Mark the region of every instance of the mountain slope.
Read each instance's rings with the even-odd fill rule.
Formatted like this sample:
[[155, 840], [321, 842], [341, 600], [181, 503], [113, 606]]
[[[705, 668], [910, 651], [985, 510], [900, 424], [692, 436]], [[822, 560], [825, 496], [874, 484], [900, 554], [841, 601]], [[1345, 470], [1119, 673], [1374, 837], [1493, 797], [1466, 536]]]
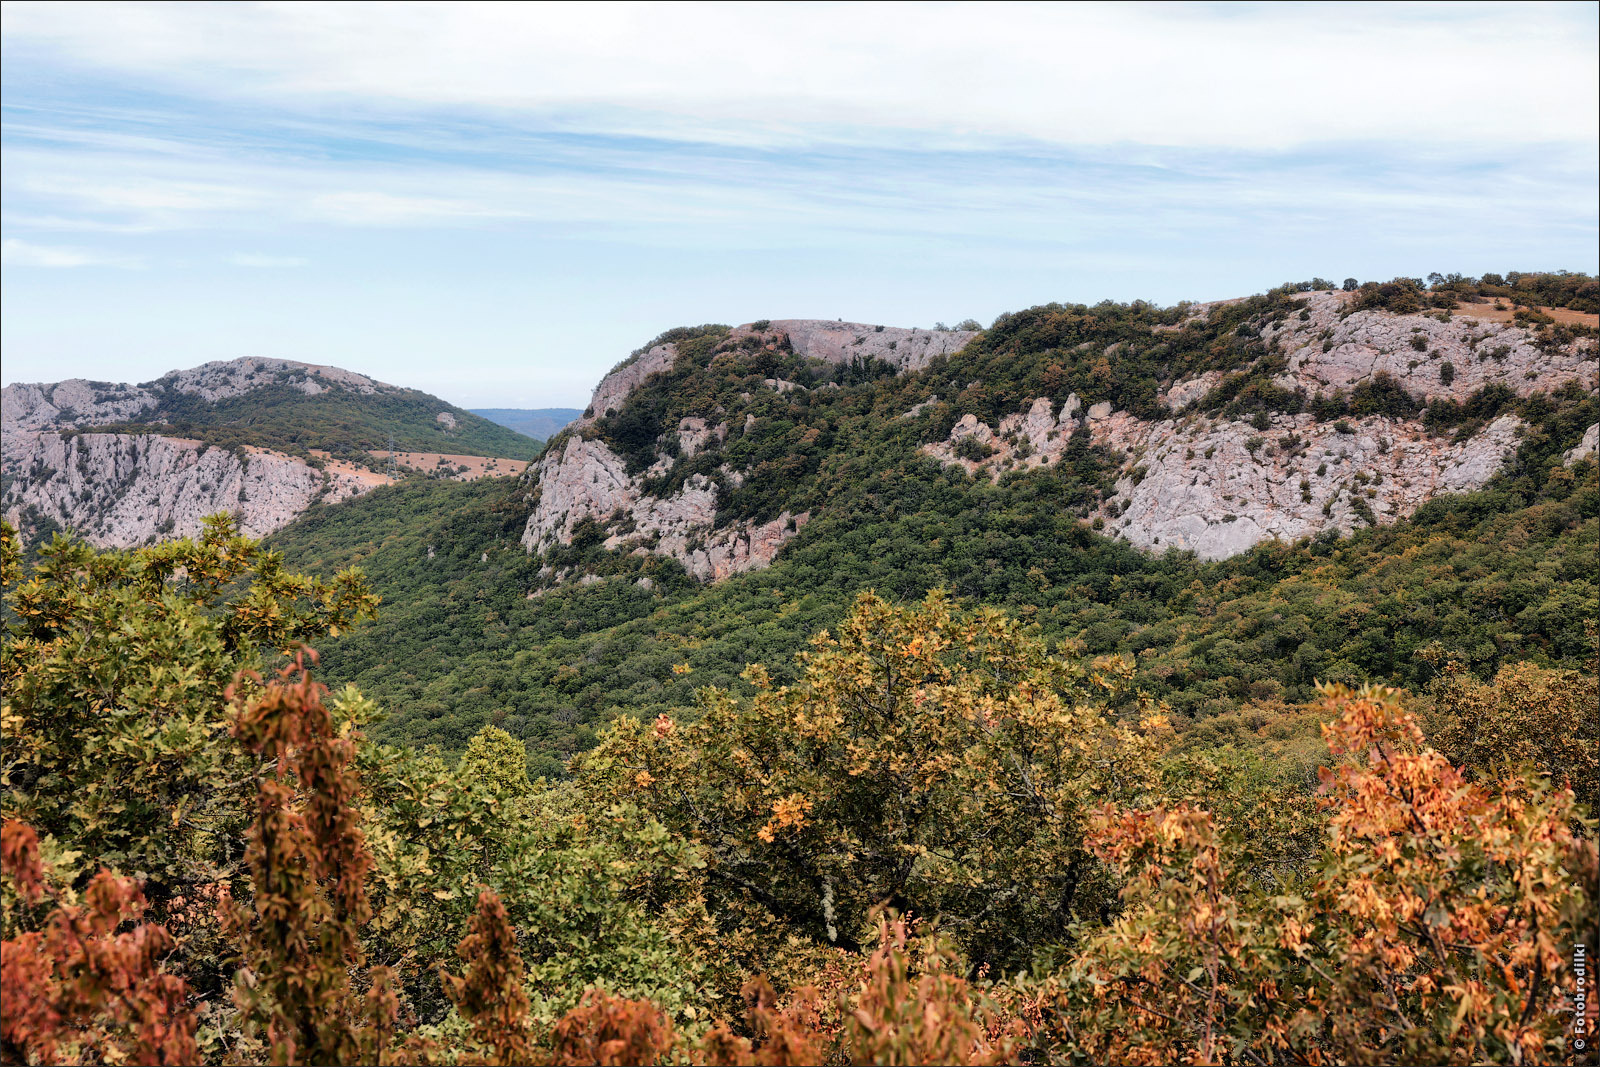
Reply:
[[[459, 473], [466, 467], [516, 471], [539, 452], [539, 443], [419, 391], [392, 386], [349, 371], [280, 360], [242, 359], [176, 372], [142, 385], [71, 381], [7, 386], [3, 395], [4, 483], [0, 491], [6, 515], [32, 540], [62, 526], [77, 529], [96, 544], [121, 547], [198, 532], [201, 517], [224, 509], [235, 512], [245, 532], [258, 536], [277, 529], [317, 501], [345, 499], [391, 480], [385, 469], [391, 439], [398, 454], [394, 460], [428, 473]], [[463, 460], [475, 456], [499, 457], [486, 464]]]
[[[271, 539], [299, 568], [362, 563], [387, 601], [379, 622], [330, 644], [324, 664], [337, 681], [354, 680], [393, 710], [382, 736], [457, 749], [486, 721], [524, 738], [539, 769], [552, 774], [610, 718], [685, 708], [701, 684], [738, 688], [744, 664], [759, 659], [783, 679], [810, 632], [835, 623], [862, 588], [909, 600], [936, 586], [1013, 611], [1090, 652], [1134, 655], [1141, 687], [1171, 702], [1190, 730], [1252, 702], [1308, 699], [1317, 678], [1422, 686], [1435, 669], [1423, 650], [1437, 646], [1480, 674], [1514, 658], [1578, 667], [1589, 654], [1583, 624], [1598, 608], [1592, 556], [1598, 535], [1592, 335], [1580, 321], [1561, 331], [1461, 312], [1444, 321], [1299, 287], [1212, 307], [1050, 306], [1018, 313], [913, 367], [870, 326], [845, 338], [874, 338], [875, 351], [828, 360], [776, 322], [670, 331], [606, 377], [591, 409], [522, 481], [409, 486], [313, 511]], [[1284, 536], [1216, 555], [1138, 541], [1117, 521], [1146, 499], [1132, 493], [1175, 463], [1206, 462], [1223, 481], [1212, 500], [1186, 498], [1207, 528], [1232, 527], [1227, 514], [1301, 515], [1309, 491], [1317, 536]], [[1464, 346], [1468, 391], [1438, 389], [1448, 345]], [[738, 552], [764, 524], [779, 534], [765, 559]], [[1052, 407], [1050, 429], [1028, 423], [1042, 395]], [[1371, 370], [1380, 356], [1396, 369], [1387, 381]], [[1335, 375], [1371, 357], [1364, 374]], [[1309, 338], [1285, 353], [1279, 337]]]
[[1537, 310], [1512, 320], [1460, 293], [1426, 291], [1408, 283], [1397, 296], [1379, 285], [1348, 292], [1291, 285], [1258, 297], [1200, 306], [1050, 305], [1003, 317], [983, 333], [922, 333], [857, 324], [773, 321], [670, 332], [605, 377], [586, 416], [551, 441], [544, 458], [527, 476], [534, 506], [522, 541], [548, 558], [551, 582], [571, 576], [561, 563], [563, 550], [590, 536], [619, 553], [648, 552], [674, 559], [699, 579], [714, 579], [769, 564], [784, 545], [856, 478], [864, 455], [907, 462], [911, 451], [992, 480], [1032, 470], [1072, 468], [1071, 512], [1145, 548], [1178, 547], [1219, 559], [1273, 538], [1285, 540], [1401, 519], [1436, 494], [1479, 489], [1504, 465], [1517, 439], [1552, 404], [1581, 403], [1596, 390], [1595, 314], [1569, 311], [1564, 322]]
[[197, 438], [225, 446], [244, 444], [302, 455], [314, 448], [344, 459], [362, 460], [387, 449], [391, 434], [399, 450], [531, 459], [538, 454], [538, 442], [417, 390], [393, 386], [350, 371], [283, 360], [244, 358], [171, 373], [140, 386], [72, 380], [54, 384], [16, 384], [3, 391], [6, 430], [58, 431], [97, 428], [126, 433], [149, 432]]

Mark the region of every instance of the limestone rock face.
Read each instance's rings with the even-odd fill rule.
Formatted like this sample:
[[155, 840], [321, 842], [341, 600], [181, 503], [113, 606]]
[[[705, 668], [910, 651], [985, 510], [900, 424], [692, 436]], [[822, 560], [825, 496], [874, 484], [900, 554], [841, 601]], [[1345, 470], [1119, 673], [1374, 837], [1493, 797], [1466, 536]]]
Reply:
[[670, 368], [677, 357], [677, 347], [669, 343], [652, 347], [638, 358], [623, 364], [606, 375], [595, 389], [589, 407], [574, 425], [582, 427], [589, 424], [613, 411], [620, 409], [629, 394], [650, 375]]
[[[1098, 512], [1107, 532], [1145, 548], [1192, 550], [1205, 559], [1226, 558], [1273, 538], [1289, 541], [1330, 528], [1346, 533], [1370, 523], [1386, 523], [1407, 517], [1433, 496], [1482, 488], [1516, 447], [1519, 420], [1504, 415], [1461, 444], [1426, 433], [1418, 422], [1371, 417], [1334, 423], [1317, 423], [1311, 415], [1278, 415], [1264, 432], [1247, 423], [1199, 417], [1148, 422], [1121, 411], [1085, 422], [1092, 443], [1125, 456], [1115, 494]], [[1049, 398], [1036, 398], [1025, 412], [1007, 416], [994, 431], [970, 414], [958, 421], [948, 440], [923, 447], [942, 462], [997, 477], [1006, 470], [1046, 466], [1059, 460], [1080, 423], [1072, 414], [1055, 415]], [[976, 437], [995, 452], [977, 461], [961, 457], [955, 448], [963, 437]]]
[[[676, 493], [664, 498], [643, 493], [643, 476], [629, 477], [624, 462], [601, 440], [587, 440], [576, 434], [567, 437], [564, 447], [545, 456], [533, 472], [538, 496], [521, 541], [530, 552], [542, 552], [558, 543], [570, 543], [577, 525], [585, 519], [611, 523], [612, 531], [604, 542], [607, 548], [630, 548], [678, 559], [690, 574], [701, 580], [714, 580], [769, 564], [787, 540], [810, 518], [808, 512], [793, 516], [786, 512], [764, 525], [738, 524], [713, 530], [718, 498], [715, 484], [702, 475], [690, 476]], [[714, 431], [702, 425], [687, 432], [711, 435]]]
[[1579, 444], [1565, 453], [1563, 458], [1564, 464], [1569, 466], [1586, 456], [1594, 455], [1600, 451], [1600, 424], [1591, 424], [1587, 429]]
[[[1207, 559], [1230, 557], [1268, 539], [1291, 540], [1330, 529], [1348, 532], [1365, 524], [1396, 522], [1436, 495], [1476, 490], [1488, 482], [1516, 447], [1519, 421], [1503, 416], [1461, 443], [1426, 433], [1420, 422], [1370, 417], [1318, 424], [1310, 414], [1274, 416], [1267, 429], [1193, 414], [1157, 421], [1141, 420], [1102, 401], [1089, 407], [1080, 425], [1078, 397], [1070, 396], [1057, 412], [1048, 398], [1039, 398], [992, 429], [970, 414], [958, 420], [947, 440], [923, 447], [942, 462], [998, 477], [1005, 471], [1054, 463], [1082, 424], [1092, 442], [1124, 456], [1116, 493], [1097, 513], [1106, 530], [1145, 549], [1186, 548]], [[1595, 339], [1586, 337], [1540, 348], [1533, 332], [1519, 325], [1476, 318], [1469, 306], [1448, 319], [1374, 311], [1344, 314], [1350, 294], [1316, 291], [1300, 301], [1301, 310], [1262, 332], [1263, 339], [1288, 359], [1276, 384], [1308, 394], [1346, 392], [1384, 371], [1418, 399], [1463, 399], [1487, 385], [1501, 385], [1523, 396], [1576, 382], [1591, 393], [1600, 387]], [[1160, 396], [1167, 408], [1179, 413], [1204, 397], [1227, 376], [1220, 369], [1169, 385]], [[1569, 463], [1600, 447], [1600, 428], [1590, 427], [1582, 442], [1565, 456]], [[970, 436], [994, 451], [981, 460], [965, 458], [956, 447]], [[1190, 315], [1206, 314], [1213, 305], [1200, 305]]]
[[1110, 532], [1146, 549], [1191, 549], [1204, 559], [1219, 559], [1238, 554], [1267, 539], [1290, 541], [1331, 528], [1347, 533], [1370, 523], [1386, 523], [1407, 517], [1433, 496], [1481, 489], [1516, 447], [1518, 419], [1504, 415], [1463, 443], [1427, 434], [1414, 422], [1373, 417], [1345, 421], [1349, 434], [1305, 415], [1275, 417], [1266, 432], [1244, 423], [1195, 421], [1188, 425], [1148, 422], [1120, 413], [1090, 429], [1095, 441], [1131, 455], [1132, 468], [1116, 483], [1116, 494], [1101, 511]]
[[[588, 410], [526, 476], [537, 499], [521, 540], [529, 552], [543, 552], [553, 545], [569, 543], [579, 523], [589, 518], [607, 525], [606, 547], [661, 554], [679, 560], [694, 577], [709, 581], [768, 564], [810, 516], [785, 512], [769, 522], [714, 528], [718, 500], [716, 483], [702, 475], [690, 476], [676, 492], [664, 499], [643, 492], [644, 478], [668, 472], [674, 460], [663, 454], [645, 474], [629, 477], [624, 462], [600, 439], [584, 439], [587, 428], [624, 405], [630, 393], [652, 375], [671, 368], [680, 355], [676, 345], [669, 343], [653, 347], [608, 373], [596, 387]], [[738, 326], [729, 333], [731, 342], [755, 335], [770, 347], [784, 340], [797, 355], [838, 364], [874, 357], [905, 371], [923, 368], [938, 355], [955, 353], [977, 335], [972, 331], [930, 331], [798, 318]], [[728, 423], [686, 416], [675, 429], [679, 454], [690, 458], [728, 438]], [[803, 388], [793, 381], [774, 378], [765, 380], [765, 387], [781, 394]], [[734, 486], [742, 484], [744, 474], [724, 467], [721, 473]], [[757, 420], [755, 414], [746, 414], [744, 428], [748, 432]]]
[[1469, 306], [1445, 322], [1425, 314], [1400, 315], [1368, 310], [1342, 316], [1351, 294], [1316, 291], [1300, 302], [1308, 318], [1302, 321], [1296, 314], [1264, 331], [1262, 337], [1288, 356], [1289, 367], [1278, 384], [1305, 388], [1308, 395], [1340, 389], [1346, 391], [1384, 371], [1422, 401], [1441, 396], [1462, 399], [1486, 385], [1501, 384], [1524, 396], [1574, 379], [1593, 389], [1600, 369], [1593, 338], [1546, 350], [1537, 347], [1533, 333], [1522, 326], [1473, 318]]
[[234, 512], [244, 533], [260, 538], [286, 525], [317, 500], [333, 502], [365, 492], [371, 484], [349, 473], [319, 470], [296, 458], [256, 449], [240, 457], [229, 450], [164, 436], [86, 433], [68, 437], [58, 433], [17, 430], [6, 434], [3, 464], [9, 479], [3, 502], [6, 518], [16, 525], [27, 509], [77, 531], [96, 546], [126, 548], [162, 539], [199, 534], [203, 517], [221, 511]]
[[158, 404], [163, 394], [171, 391], [213, 402], [228, 399], [270, 385], [286, 385], [313, 396], [335, 385], [364, 394], [399, 390], [348, 370], [278, 359], [247, 358], [213, 362], [183, 371], [174, 371], [153, 382], [136, 385], [72, 379], [57, 383], [20, 383], [5, 387], [0, 396], [0, 418], [5, 432], [86, 427], [136, 420]]
[[[772, 320], [767, 330], [786, 334], [795, 354], [837, 364], [870, 357], [894, 364], [902, 370], [917, 370], [923, 368], [936, 356], [953, 354], [961, 350], [977, 335], [976, 331], [947, 330], [939, 331], [890, 327], [822, 320], [797, 319], [793, 320]], [[734, 334], [751, 331], [751, 325], [738, 327]]]

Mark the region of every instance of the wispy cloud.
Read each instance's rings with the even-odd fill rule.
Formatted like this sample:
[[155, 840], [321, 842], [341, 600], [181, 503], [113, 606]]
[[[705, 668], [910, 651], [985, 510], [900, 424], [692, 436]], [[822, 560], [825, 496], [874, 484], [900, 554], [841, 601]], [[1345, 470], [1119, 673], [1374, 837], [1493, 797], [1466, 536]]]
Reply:
[[[35, 4], [1, 5], [0, 204], [7, 266], [145, 266], [144, 271], [7, 271], [7, 374], [20, 373], [30, 352], [118, 361], [145, 350], [151, 377], [193, 354], [194, 362], [236, 354], [242, 336], [281, 355], [337, 362], [366, 347], [380, 377], [428, 385], [387, 363], [397, 359], [453, 388], [505, 380], [562, 383], [550, 402], [581, 401], [587, 382], [644, 338], [677, 322], [842, 314], [907, 324], [983, 316], [1044, 299], [1228, 297], [1300, 276], [1595, 267], [1600, 234], [1595, 6], [1454, 4], [540, 4]], [[437, 356], [471, 336], [475, 377]]]
[[13, 267], [66, 268], [103, 266], [125, 268], [137, 268], [144, 264], [136, 257], [71, 247], [38, 245], [14, 238], [6, 238], [0, 245], [0, 262]]
[[[217, 5], [8, 3], [4, 28], [11, 52], [101, 72], [114, 71], [186, 94], [312, 109], [322, 101], [383, 111], [443, 108], [522, 114], [561, 128], [743, 144], [898, 139], [964, 145], [1009, 138], [1073, 145], [1127, 143], [1267, 149], [1347, 139], [1452, 140], [1469, 124], [1476, 135], [1522, 145], [1582, 137], [1597, 125], [1593, 5], [1527, 3], [1509, 18], [1501, 5], [1300, 4], [1290, 5], [784, 4], [291, 4]], [[1494, 71], [1492, 91], [1476, 91], [1465, 81], [1481, 71]]]

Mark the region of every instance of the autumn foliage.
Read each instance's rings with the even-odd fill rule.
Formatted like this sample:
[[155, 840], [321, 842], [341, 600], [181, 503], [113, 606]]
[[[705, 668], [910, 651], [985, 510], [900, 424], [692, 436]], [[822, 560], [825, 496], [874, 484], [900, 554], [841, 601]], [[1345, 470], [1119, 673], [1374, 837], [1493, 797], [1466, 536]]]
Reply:
[[[98, 578], [59, 569], [23, 583], [7, 558], [7, 602], [30, 608], [7, 620], [2, 1056], [14, 1063], [618, 1064], [1381, 1063], [1582, 1063], [1571, 1008], [1576, 947], [1595, 959], [1595, 828], [1580, 798], [1581, 747], [1562, 709], [1583, 709], [1594, 680], [1519, 669], [1485, 684], [1447, 675], [1423, 705], [1392, 689], [1324, 686], [1318, 713], [1329, 756], [1315, 787], [1175, 750], [1162, 707], [1126, 688], [1126, 662], [1080, 663], [995, 611], [967, 612], [940, 595], [908, 609], [866, 596], [835, 631], [820, 634], [788, 687], [751, 668], [744, 693], [707, 691], [699, 715], [618, 724], [565, 784], [533, 783], [510, 736], [488, 733], [459, 767], [365, 744], [359, 726], [374, 710], [353, 690], [334, 696], [314, 680], [308, 618], [260, 643], [223, 641], [246, 602], [270, 620], [269, 588], [230, 602], [224, 583], [175, 599], [146, 589], [137, 557], [62, 556]], [[169, 761], [171, 793], [147, 792], [144, 776], [106, 783], [75, 737]], [[224, 685], [188, 669], [166, 611], [230, 674]], [[327, 610], [344, 619], [364, 604], [359, 581], [346, 581]], [[103, 625], [117, 602], [147, 613], [122, 630]]]
[[103, 870], [92, 879], [78, 904], [60, 902], [46, 880], [33, 828], [8, 819], [0, 832], [5, 873], [25, 907], [52, 903], [41, 929], [24, 933], [0, 943], [0, 1000], [6, 1005], [0, 1020], [0, 1044], [7, 1062], [68, 1062], [88, 1060], [153, 1064], [189, 1064], [198, 1060], [186, 982], [161, 970], [161, 960], [174, 946], [165, 928], [147, 923], [131, 925], [145, 913], [147, 903], [135, 882]]

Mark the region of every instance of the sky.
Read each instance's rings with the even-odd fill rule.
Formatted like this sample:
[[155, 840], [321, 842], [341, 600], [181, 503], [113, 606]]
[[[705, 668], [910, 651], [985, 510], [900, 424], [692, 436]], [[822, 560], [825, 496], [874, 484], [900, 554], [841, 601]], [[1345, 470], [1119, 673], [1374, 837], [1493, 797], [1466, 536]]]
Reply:
[[809, 317], [928, 327], [1054, 301], [1219, 299], [1303, 279], [1562, 269], [1596, 273], [1600, 251], [1597, 4], [646, 4], [22, 3], [4, 3], [0, 37], [0, 373], [5, 383], [79, 378], [138, 382], [211, 360], [261, 355], [343, 366], [469, 407], [583, 407], [597, 378], [632, 350], [673, 325]]

